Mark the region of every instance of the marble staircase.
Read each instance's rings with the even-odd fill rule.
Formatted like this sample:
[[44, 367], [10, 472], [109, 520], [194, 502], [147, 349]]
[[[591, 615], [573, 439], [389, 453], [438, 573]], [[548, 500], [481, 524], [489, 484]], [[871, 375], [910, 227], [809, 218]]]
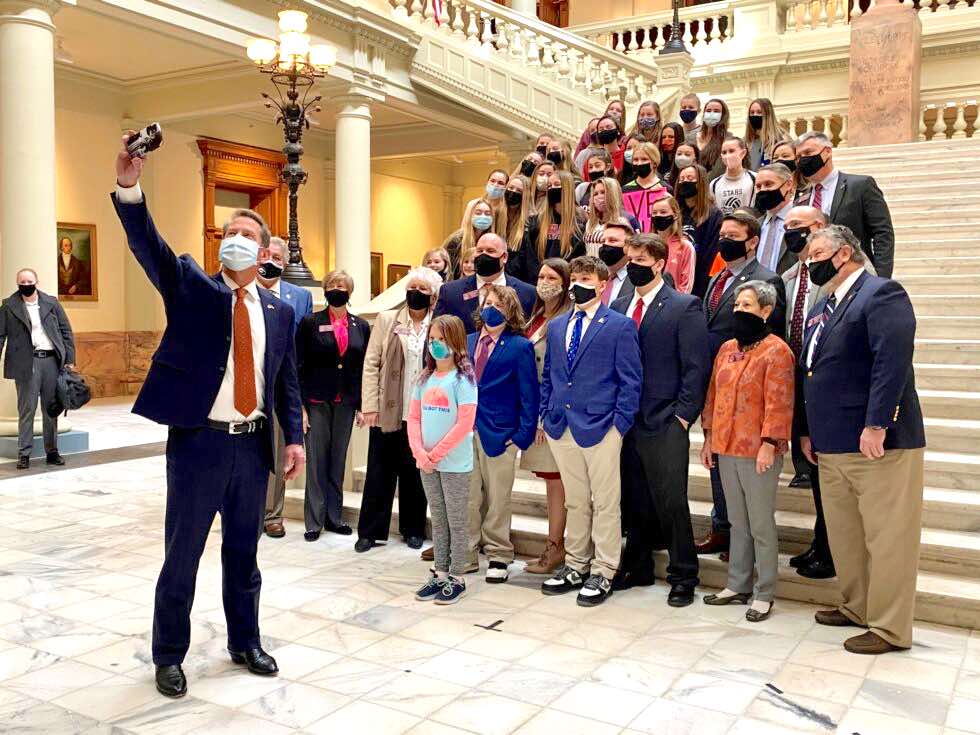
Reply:
[[[895, 277], [909, 290], [917, 315], [915, 366], [928, 440], [916, 614], [918, 620], [969, 627], [980, 627], [980, 260], [975, 233], [980, 226], [980, 170], [980, 138], [904, 145], [835, 150], [835, 160], [842, 171], [875, 175], [889, 203], [896, 231]], [[815, 511], [810, 491], [788, 488], [791, 467], [788, 457], [777, 500], [781, 561], [778, 596], [831, 605], [837, 595], [832, 581], [805, 580], [788, 567], [788, 557], [809, 544]], [[519, 555], [539, 554], [547, 532], [544, 484], [522, 472], [514, 489], [513, 535]], [[711, 496], [708, 474], [697, 461], [702, 439], [698, 425], [692, 431], [689, 501], [696, 534], [710, 524]], [[727, 566], [715, 556], [701, 557], [701, 579], [706, 586], [724, 587]], [[359, 510], [364, 469], [355, 468], [352, 492], [345, 494], [345, 516], [354, 521]], [[290, 490], [287, 499], [287, 517], [302, 519], [302, 491]], [[660, 574], [666, 558], [658, 551]]]

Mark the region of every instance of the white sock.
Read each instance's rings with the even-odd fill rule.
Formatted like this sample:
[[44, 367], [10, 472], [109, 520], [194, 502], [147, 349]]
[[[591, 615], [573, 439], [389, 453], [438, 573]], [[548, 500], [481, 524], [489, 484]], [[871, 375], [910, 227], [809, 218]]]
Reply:
[[767, 601], [753, 600], [750, 608], [762, 614], [766, 613], [770, 610], [772, 606], [772, 602]]

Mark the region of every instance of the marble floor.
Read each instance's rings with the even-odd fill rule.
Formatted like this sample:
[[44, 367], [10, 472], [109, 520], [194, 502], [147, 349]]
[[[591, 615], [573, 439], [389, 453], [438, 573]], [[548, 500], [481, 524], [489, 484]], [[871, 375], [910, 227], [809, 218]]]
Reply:
[[[414, 602], [412, 591], [425, 577], [426, 565], [401, 543], [355, 555], [351, 539], [329, 535], [307, 544], [294, 523], [284, 539], [260, 542], [260, 562], [264, 579], [261, 620], [265, 646], [278, 659], [282, 676], [270, 679], [251, 676], [227, 660], [220, 594], [219, 530], [216, 524], [201, 565], [194, 609], [192, 650], [185, 664], [191, 690], [185, 699], [170, 702], [154, 691], [148, 644], [154, 583], [162, 555], [164, 460], [152, 457], [0, 481], [0, 731], [23, 733], [280, 733], [547, 734], [654, 733], [658, 735], [833, 733], [875, 735], [980, 733], [980, 634], [925, 624], [917, 628], [913, 650], [876, 659], [847, 654], [839, 644], [851, 632], [815, 626], [810, 605], [779, 601], [769, 622], [754, 625], [743, 620], [744, 608], [668, 608], [665, 585], [617, 594], [599, 609], [578, 608], [571, 597], [544, 598], [537, 589], [541, 580], [515, 570], [510, 584], [491, 586], [471, 575], [467, 597], [455, 607]], [[119, 412], [114, 432], [159, 431]]]

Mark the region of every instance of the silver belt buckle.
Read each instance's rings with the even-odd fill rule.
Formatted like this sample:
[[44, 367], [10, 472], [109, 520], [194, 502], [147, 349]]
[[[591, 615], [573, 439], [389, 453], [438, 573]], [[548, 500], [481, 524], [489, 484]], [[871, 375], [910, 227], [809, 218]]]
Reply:
[[228, 429], [230, 435], [237, 435], [249, 433], [250, 429], [250, 424], [246, 422], [235, 423], [230, 421]]

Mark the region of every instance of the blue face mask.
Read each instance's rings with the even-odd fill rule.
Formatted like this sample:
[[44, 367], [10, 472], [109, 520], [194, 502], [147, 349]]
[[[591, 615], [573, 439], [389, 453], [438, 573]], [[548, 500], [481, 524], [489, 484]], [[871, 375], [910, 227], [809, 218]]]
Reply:
[[493, 222], [493, 217], [490, 215], [476, 215], [472, 218], [473, 228], [481, 232], [489, 230]]
[[481, 318], [484, 324], [489, 327], [492, 328], [498, 327], [506, 321], [505, 315], [496, 307], [492, 305], [487, 305], [481, 311]]
[[428, 348], [431, 355], [435, 360], [445, 359], [451, 356], [453, 353], [446, 343], [441, 340], [435, 339], [431, 339]]
[[236, 234], [222, 239], [219, 250], [219, 259], [223, 266], [232, 271], [239, 272], [256, 265], [258, 252], [258, 244], [254, 241], [241, 234]]
[[631, 164], [633, 157], [633, 150], [629, 149], [624, 152], [624, 161]]
[[503, 186], [488, 183], [485, 188], [486, 193], [488, 198], [496, 200], [504, 196], [505, 187]]

